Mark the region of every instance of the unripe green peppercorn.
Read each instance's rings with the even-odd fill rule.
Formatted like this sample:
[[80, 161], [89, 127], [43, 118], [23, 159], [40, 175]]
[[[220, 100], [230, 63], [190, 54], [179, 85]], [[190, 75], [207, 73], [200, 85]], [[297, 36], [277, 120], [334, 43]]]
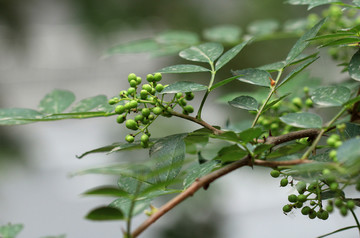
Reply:
[[127, 136], [126, 134], [125, 140], [130, 143], [134, 142], [134, 137], [132, 135], [128, 134]]
[[119, 95], [121, 98], [125, 98], [128, 94], [129, 93], [125, 90], [121, 90], [123, 91], [120, 91]]
[[355, 207], [355, 202], [352, 200], [348, 200], [346, 203], [347, 208], [352, 209], [356, 208]]
[[194, 93], [192, 92], [186, 92], [185, 95], [185, 99], [189, 101], [193, 100], [194, 98]]
[[283, 212], [287, 213], [291, 211], [292, 209], [292, 207], [291, 206], [287, 204], [288, 205], [283, 206]]
[[152, 89], [151, 85], [147, 84], [143, 84], [142, 86], [142, 90], [143, 89], [150, 93]]
[[135, 116], [134, 120], [137, 121], [143, 121], [144, 117], [142, 114], [139, 114]]
[[333, 212], [334, 207], [331, 205], [327, 205], [326, 208], [327, 211], [331, 213], [332, 212]]
[[137, 130], [138, 128], [138, 126], [136, 122], [134, 122], [136, 121], [132, 119], [128, 119], [127, 121], [126, 119], [126, 124], [125, 124], [127, 128], [133, 130]]
[[142, 78], [141, 77], [137, 77], [136, 80], [137, 85], [141, 84], [142, 80]]
[[132, 87], [136, 87], [137, 85], [137, 81], [135, 80], [131, 80], [130, 83], [131, 88]]
[[312, 209], [311, 209], [308, 215], [309, 218], [311, 219], [315, 219], [317, 215], [317, 213]]
[[149, 120], [154, 120], [155, 118], [155, 116], [151, 114], [151, 115], [148, 116]]
[[313, 107], [313, 101], [309, 98], [307, 98], [305, 102], [305, 105], [308, 107]]
[[321, 212], [320, 210], [320, 217], [319, 218], [323, 220], [327, 220], [329, 216], [329, 214], [326, 210], [322, 210]]
[[296, 188], [299, 193], [299, 194], [303, 194], [306, 190], [306, 183], [302, 181], [300, 181], [296, 184]]
[[344, 142], [340, 141], [336, 141], [334, 146], [335, 148], [339, 148], [342, 144]]
[[299, 202], [306, 202], [307, 200], [307, 196], [303, 194], [300, 194], [300, 196], [299, 194], [297, 198]]
[[120, 114], [124, 113], [125, 111], [125, 106], [123, 105], [118, 105], [117, 107], [116, 105], [115, 112], [115, 113]]
[[126, 120], [126, 116], [124, 115], [119, 115], [117, 118], [117, 123], [121, 124], [122, 123]]
[[301, 98], [297, 97], [296, 97], [292, 99], [292, 104], [299, 108], [302, 108], [302, 102]]
[[335, 159], [337, 156], [337, 151], [336, 150], [332, 150], [329, 152], [329, 156], [331, 159]]
[[114, 104], [118, 103], [118, 98], [113, 98], [108, 101], [108, 102], [110, 105], [114, 105]]
[[308, 215], [310, 213], [311, 209], [309, 206], [306, 206], [302, 208], [301, 213], [304, 215]]
[[147, 134], [143, 134], [141, 137], [141, 142], [146, 143], [148, 143], [149, 139], [149, 136]]
[[144, 117], [148, 117], [149, 116], [151, 112], [149, 108], [143, 108], [141, 112]]
[[155, 115], [160, 115], [162, 113], [162, 109], [159, 107], [154, 107], [152, 110]]
[[131, 80], [135, 80], [136, 82], [136, 77], [137, 77], [134, 73], [130, 73], [128, 76], [128, 82], [130, 83]]
[[184, 110], [188, 112], [189, 113], [193, 113], [194, 111], [194, 109], [192, 105], [186, 105], [184, 108]]
[[338, 188], [339, 184], [335, 182], [334, 182], [330, 184], [330, 190], [332, 191], [336, 191]]
[[138, 106], [138, 102], [136, 100], [132, 100], [128, 103], [130, 104], [130, 108], [136, 108]]
[[179, 104], [182, 106], [186, 106], [187, 104], [186, 100], [184, 99], [186, 98], [182, 98], [179, 100]]
[[297, 196], [294, 194], [290, 194], [288, 197], [288, 201], [292, 203], [296, 203], [298, 200]]
[[131, 105], [130, 102], [128, 102], [124, 104], [125, 111], [126, 110], [127, 110], [131, 109]]
[[178, 100], [179, 99], [184, 96], [183, 95], [181, 92], [180, 92], [179, 92], [175, 94], [175, 96]]
[[155, 73], [154, 76], [154, 81], [157, 82], [161, 81], [162, 77], [162, 74], [160, 73]]
[[136, 91], [136, 89], [132, 87], [131, 86], [128, 90], [128, 95], [134, 96], [134, 95]]
[[157, 84], [155, 89], [156, 89], [157, 92], [161, 92], [164, 88], [165, 87], [161, 84]]
[[144, 100], [147, 99], [148, 95], [148, 91], [147, 91], [143, 89], [143, 90], [140, 91], [140, 98]]
[[152, 74], [148, 74], [146, 77], [146, 80], [149, 82], [153, 82], [154, 80], [154, 76]]
[[334, 202], [335, 206], [339, 208], [343, 206], [343, 203], [341, 199], [340, 198], [336, 198]]
[[281, 178], [280, 185], [280, 186], [284, 187], [288, 185], [288, 179], [284, 178], [282, 180]]
[[340, 208], [340, 212], [342, 216], [346, 216], [348, 212], [348, 208], [345, 206], [343, 206]]
[[279, 170], [275, 170], [275, 169], [271, 171], [270, 174], [273, 178], [275, 178], [279, 177], [280, 173], [280, 171]]

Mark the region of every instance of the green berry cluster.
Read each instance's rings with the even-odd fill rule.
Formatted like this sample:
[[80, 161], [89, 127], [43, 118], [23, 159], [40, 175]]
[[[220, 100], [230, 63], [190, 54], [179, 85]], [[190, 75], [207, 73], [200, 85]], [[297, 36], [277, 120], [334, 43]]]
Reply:
[[[295, 209], [301, 209], [301, 213], [311, 219], [318, 218], [322, 220], [327, 220], [331, 212], [337, 207], [342, 215], [346, 216], [349, 210], [355, 208], [355, 203], [353, 200], [345, 199], [343, 191], [339, 188], [339, 184], [336, 180], [336, 176], [328, 169], [323, 170], [319, 179], [309, 183], [302, 181], [297, 182], [295, 186], [293, 180], [289, 181], [289, 176], [279, 170], [275, 169], [270, 172], [271, 177], [277, 178], [283, 176], [280, 182], [280, 186], [284, 187], [290, 184], [296, 188], [298, 194], [290, 194], [287, 199], [290, 203], [283, 206], [283, 212], [288, 213]], [[323, 199], [329, 199], [328, 203], [326, 207], [323, 206]], [[360, 191], [360, 182], [356, 185], [356, 189]]]
[[[161, 84], [162, 77], [161, 73], [149, 74], [146, 77], [146, 83], [142, 83], [142, 78], [131, 72], [128, 76], [128, 82], [130, 86], [127, 90], [120, 90], [119, 97], [115, 97], [109, 100], [109, 105], [116, 105], [115, 109], [115, 113], [118, 114], [116, 121], [120, 124], [125, 123], [125, 127], [136, 132], [126, 135], [125, 140], [130, 143], [134, 142], [137, 135], [141, 134], [141, 145], [145, 148], [149, 146], [149, 139], [151, 135], [148, 128], [157, 117], [161, 115], [167, 117], [172, 117], [173, 108], [178, 105], [183, 109], [183, 114], [189, 114], [195, 111], [194, 110], [193, 106], [187, 104], [187, 101], [193, 100], [194, 96], [193, 92], [180, 93], [176, 93], [171, 101], [168, 102], [164, 100], [164, 94], [160, 94], [166, 86]], [[133, 118], [128, 118], [133, 114]]]

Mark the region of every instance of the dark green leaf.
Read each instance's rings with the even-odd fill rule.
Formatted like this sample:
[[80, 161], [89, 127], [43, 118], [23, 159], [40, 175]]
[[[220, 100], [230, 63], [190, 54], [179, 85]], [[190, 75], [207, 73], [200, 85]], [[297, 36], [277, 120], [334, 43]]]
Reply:
[[354, 173], [358, 173], [358, 172], [360, 168], [360, 138], [355, 137], [357, 138], [353, 138], [346, 141], [338, 148], [337, 153], [337, 157], [339, 162], [344, 164], [344, 166], [348, 169], [348, 173], [350, 174]]
[[39, 119], [43, 117], [43, 116], [44, 115], [37, 111], [31, 109], [21, 108], [0, 108], [0, 125], [15, 125], [31, 123], [34, 122], [28, 119]]
[[170, 86], [165, 87], [163, 91], [159, 94], [170, 93], [176, 93], [181, 92], [183, 93], [188, 92], [203, 91], [208, 89], [208, 87], [204, 85], [192, 82], [184, 81], [179, 81], [172, 84], [168, 85]]
[[315, 37], [323, 24], [325, 23], [326, 18], [324, 18], [302, 36], [295, 44], [290, 51], [286, 59], [287, 64], [289, 64], [293, 62], [295, 58], [299, 56], [307, 46], [308, 46], [309, 42], [308, 40]]
[[82, 195], [91, 195], [108, 196], [113, 196], [117, 197], [128, 196], [128, 193], [123, 190], [120, 189], [116, 187], [108, 186], [104, 186], [100, 187], [94, 188], [83, 193]]
[[307, 60], [290, 72], [282, 81], [277, 87], [278, 90], [281, 87], [291, 79], [298, 75], [299, 73], [315, 61], [320, 57], [315, 57], [317, 58], [311, 58]]
[[196, 179], [202, 177], [207, 174], [211, 172], [218, 164], [218, 162], [214, 160], [211, 160], [201, 164], [196, 163], [195, 166], [190, 167], [187, 171], [188, 171], [187, 175], [185, 178], [183, 183], [184, 189], [188, 188]]
[[321, 128], [322, 126], [322, 118], [316, 114], [311, 113], [307, 112], [303, 112], [299, 113], [289, 113], [281, 117], [280, 118], [281, 121], [287, 124], [295, 127], [304, 128]]
[[219, 87], [227, 84], [231, 82], [238, 77], [236, 76], [232, 77], [231, 77], [223, 80], [211, 86], [213, 87], [210, 88], [210, 92], [211, 91]]
[[311, 39], [309, 39], [309, 41], [322, 40], [326, 40], [330, 39], [346, 37], [350, 36], [354, 36], [354, 33], [350, 32], [335, 32], [337, 33], [329, 34], [325, 35], [317, 36]]
[[232, 43], [240, 41], [240, 37], [242, 33], [242, 29], [235, 25], [220, 25], [214, 27], [205, 29], [203, 33], [205, 39], [212, 42]]
[[111, 145], [106, 146], [91, 150], [84, 153], [79, 156], [75, 156], [80, 159], [89, 154], [98, 153], [108, 152], [109, 153], [125, 150], [138, 149], [142, 148], [140, 142], [134, 142], [132, 143], [125, 142], [121, 143], [115, 143]]
[[225, 65], [237, 55], [243, 48], [248, 42], [249, 41], [245, 41], [235, 46], [226, 52], [220, 57], [216, 63], [215, 68], [216, 72], [217, 71]]
[[239, 142], [239, 138], [235, 132], [231, 131], [227, 131], [223, 133], [219, 135], [217, 135], [211, 134], [210, 137], [213, 138], [214, 138], [227, 141], [235, 142]]
[[360, 81], [360, 51], [357, 51], [353, 56], [350, 61], [348, 71], [349, 69], [349, 73], [350, 77], [358, 81]]
[[257, 111], [258, 109], [258, 102], [253, 97], [247, 96], [240, 96], [235, 98], [231, 101], [229, 101], [229, 104], [234, 107], [247, 110], [253, 111]]
[[232, 71], [232, 74], [235, 76], [239, 76], [237, 79], [240, 81], [245, 82], [251, 84], [268, 87], [270, 87], [270, 79], [268, 79], [272, 76], [266, 71], [258, 69], [254, 69], [250, 68], [248, 69]]
[[[283, 146], [282, 146], [271, 152], [267, 157], [267, 159], [272, 159], [287, 156], [294, 154], [306, 148], [307, 146], [307, 145], [299, 143], [295, 143]], [[295, 158], [300, 159], [301, 156]]]
[[267, 144], [259, 144], [261, 145], [257, 145], [253, 152], [254, 152], [255, 155], [257, 155], [269, 150], [269, 149], [273, 147], [273, 145]]
[[210, 71], [210, 70], [201, 66], [195, 65], [186, 64], [183, 64], [179, 65], [175, 65], [166, 67], [159, 70], [156, 72], [165, 73], [186, 73], [201, 72], [205, 72]]
[[24, 226], [21, 224], [10, 224], [9, 222], [9, 224], [1, 226], [0, 229], [0, 237], [5, 238], [15, 238], [18, 234], [23, 228]]
[[311, 98], [315, 104], [324, 107], [340, 106], [342, 105], [349, 100], [351, 91], [346, 87], [340, 86], [325, 86], [327, 87], [323, 87], [315, 89], [311, 94]]
[[86, 98], [84, 99], [75, 104], [71, 110], [71, 112], [86, 112], [94, 109], [98, 107], [108, 103], [107, 97], [104, 95], [93, 96], [95, 97]]
[[180, 52], [179, 56], [183, 58], [191, 61], [202, 62], [212, 63], [221, 55], [223, 51], [223, 47], [221, 44], [217, 43], [205, 43], [197, 46], [193, 46]]
[[66, 90], [61, 90], [55, 89], [50, 93], [45, 96], [40, 102], [40, 103], [38, 107], [40, 112], [44, 113], [49, 114], [61, 113], [62, 112], [66, 109], [73, 103], [75, 99], [75, 95], [71, 92]]
[[257, 127], [253, 127], [255, 128], [250, 128], [239, 133], [238, 135], [241, 141], [245, 142], [246, 143], [254, 141], [254, 139], [259, 138], [257, 137], [261, 136], [262, 132], [261, 128]]
[[155, 162], [157, 166], [156, 170], [162, 171], [157, 175], [160, 182], [164, 182], [173, 180], [177, 176], [181, 169], [185, 156], [185, 144], [184, 139], [187, 134], [177, 134], [162, 138], [156, 141], [156, 142], [150, 149], [150, 159]]
[[357, 136], [360, 136], [360, 125], [358, 124], [353, 123], [349, 122], [347, 122], [346, 125], [346, 127], [344, 131], [344, 136], [348, 139], [353, 138]]
[[87, 214], [85, 218], [90, 220], [99, 221], [117, 220], [121, 220], [124, 219], [124, 215], [122, 211], [120, 209], [113, 207], [100, 207], [95, 209], [94, 209]]
[[261, 66], [256, 69], [258, 69], [272, 72], [281, 70], [282, 69], [286, 66], [286, 62], [284, 61], [280, 61], [278, 62], [277, 62]]
[[360, 40], [359, 38], [347, 37], [349, 38], [345, 38], [331, 41], [326, 43], [322, 45], [321, 46], [321, 47], [336, 46], [357, 46]]
[[337, 2], [341, 2], [337, 0], [288, 0], [285, 2], [294, 5], [309, 5], [308, 8], [309, 11], [311, 9], [318, 6], [332, 3]]
[[231, 162], [239, 160], [249, 153], [239, 147], [237, 144], [229, 146], [223, 148], [219, 151], [217, 156], [213, 159], [215, 160], [219, 160], [223, 163]]

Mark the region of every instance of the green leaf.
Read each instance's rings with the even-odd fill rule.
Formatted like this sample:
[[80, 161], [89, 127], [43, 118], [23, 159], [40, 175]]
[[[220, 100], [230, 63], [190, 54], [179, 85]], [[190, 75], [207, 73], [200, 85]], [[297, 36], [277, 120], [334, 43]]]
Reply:
[[331, 41], [321, 45], [321, 47], [336, 46], [357, 46], [360, 40], [360, 39], [356, 37], [357, 38], [351, 37], [347, 37], [349, 38], [345, 38]]
[[133, 41], [130, 42], [117, 45], [107, 50], [106, 53], [110, 55], [115, 54], [137, 53], [149, 52], [154, 51], [159, 49], [159, 46], [154, 39], [145, 39], [141, 40]]
[[231, 82], [238, 77], [236, 76], [232, 77], [231, 77], [223, 80], [213, 85], [210, 89], [210, 91], [211, 91], [219, 87], [227, 84]]
[[158, 178], [160, 182], [164, 182], [173, 180], [177, 176], [181, 169], [185, 156], [185, 144], [184, 139], [187, 134], [177, 134], [162, 138], [156, 141], [156, 142], [150, 149], [150, 159], [156, 162], [156, 170], [159, 170]]
[[45, 96], [40, 102], [39, 106], [38, 107], [40, 112], [44, 113], [49, 114], [61, 113], [62, 112], [66, 109], [73, 103], [75, 99], [75, 95], [71, 92], [66, 90], [59, 90], [55, 89], [50, 93]]
[[[123, 211], [124, 217], [123, 219], [128, 219], [141, 213], [150, 206], [150, 203], [152, 199], [142, 198], [143, 199], [138, 198], [137, 200], [133, 201], [132, 199], [125, 197], [121, 197], [112, 202], [109, 206], [114, 208]], [[132, 206], [133, 202], [134, 204], [131, 215], [130, 214], [130, 210]]]
[[346, 127], [344, 131], [344, 135], [346, 139], [355, 138], [353, 137], [360, 136], [360, 125], [358, 124], [353, 123], [349, 122], [347, 122], [346, 125]]
[[247, 110], [252, 111], [257, 111], [258, 109], [258, 102], [253, 97], [247, 96], [240, 96], [233, 99], [234, 100], [227, 102], [232, 106], [238, 108]]
[[261, 66], [256, 69], [258, 69], [267, 71], [271, 72], [278, 71], [282, 69], [286, 66], [286, 62], [284, 61], [281, 61], [277, 62]]
[[0, 229], [0, 237], [5, 238], [15, 238], [18, 234], [22, 230], [24, 226], [21, 224], [10, 224], [9, 222], [9, 224], [1, 226]]
[[150, 175], [150, 169], [146, 167], [141, 168], [140, 166], [141, 170], [139, 171], [134, 171], [134, 169], [131, 169], [127, 172], [128, 174], [125, 173], [121, 175], [120, 176], [118, 180], [118, 185], [121, 191], [123, 191], [129, 194], [137, 195], [145, 189], [151, 186], [151, 185], [152, 184], [147, 182], [153, 178], [148, 178]]
[[330, 235], [336, 234], [336, 233], [344, 231], [349, 229], [358, 228], [357, 226], [347, 226], [349, 227], [344, 227], [329, 233], [322, 235], [316, 238], [321, 238], [326, 237]]
[[215, 138], [221, 140], [229, 141], [237, 143], [239, 142], [239, 138], [237, 134], [235, 132], [231, 131], [227, 131], [223, 133], [222, 133], [219, 135], [211, 134], [210, 136], [211, 138]]
[[349, 100], [351, 91], [347, 87], [339, 86], [325, 86], [327, 87], [323, 87], [315, 89], [311, 94], [311, 98], [314, 103], [320, 106], [325, 107], [340, 106], [342, 105]]
[[278, 89], [286, 83], [291, 79], [298, 75], [299, 73], [315, 61], [320, 57], [315, 57], [317, 58], [311, 58], [307, 60], [293, 70], [287, 75], [277, 87], [277, 89]]
[[185, 178], [183, 183], [184, 189], [188, 188], [197, 178], [200, 178], [209, 173], [218, 165], [218, 162], [214, 160], [211, 160], [201, 164], [196, 163], [195, 165], [191, 167], [187, 170], [188, 172], [186, 177]]
[[208, 89], [208, 87], [204, 85], [192, 82], [184, 81], [179, 81], [172, 84], [168, 85], [170, 86], [165, 87], [163, 91], [159, 94], [172, 93], [176, 93], [181, 92], [183, 93], [188, 92], [203, 91]]
[[324, 40], [332, 39], [336, 38], [340, 38], [350, 36], [354, 36], [354, 33], [350, 32], [335, 32], [337, 33], [323, 35], [314, 37], [314, 38], [309, 39], [309, 41]]
[[309, 42], [308, 40], [314, 38], [317, 34], [321, 27], [324, 23], [326, 19], [327, 18], [324, 18], [302, 36], [295, 44], [290, 51], [286, 59], [287, 64], [289, 64], [293, 62], [295, 58], [299, 56], [304, 49], [308, 46]]
[[128, 194], [127, 192], [116, 187], [108, 186], [104, 186], [100, 187], [94, 188], [83, 193], [82, 195], [91, 195], [108, 196], [113, 196], [117, 197], [128, 196]]
[[224, 147], [219, 151], [217, 156], [213, 159], [215, 160], [219, 160], [223, 163], [231, 162], [239, 160], [249, 153], [239, 147], [237, 144], [229, 146]]
[[349, 175], [354, 173], [358, 173], [358, 172], [360, 168], [360, 138], [355, 137], [357, 138], [353, 138], [346, 141], [339, 147], [337, 151], [337, 155], [338, 161], [344, 165], [348, 170]]
[[72, 109], [71, 108], [71, 112], [86, 112], [94, 109], [105, 104], [106, 103], [108, 103], [107, 97], [104, 95], [98, 95], [96, 96], [83, 99], [74, 105]]
[[223, 54], [218, 60], [215, 65], [215, 70], [217, 71], [225, 65], [239, 53], [248, 42], [249, 41], [245, 41], [235, 46]]
[[337, 3], [341, 1], [335, 0], [288, 0], [285, 2], [294, 5], [310, 5], [308, 6], [308, 10], [309, 10], [315, 7], [322, 5], [333, 3], [337, 2]]
[[287, 124], [295, 127], [304, 128], [321, 128], [322, 126], [322, 118], [316, 114], [311, 113], [307, 112], [303, 112], [299, 113], [289, 113], [281, 117], [280, 118], [281, 121]]
[[159, 44], [174, 45], [186, 45], [184, 46], [194, 45], [199, 43], [199, 37], [196, 33], [187, 31], [167, 31], [161, 33], [155, 37], [156, 42], [161, 43]]
[[166, 67], [159, 70], [156, 72], [163, 73], [186, 73], [201, 72], [205, 72], [210, 71], [210, 70], [201, 66], [195, 65], [186, 64], [183, 64], [179, 65], [175, 65]]
[[268, 72], [263, 70], [250, 68], [248, 69], [231, 71], [234, 76], [238, 75], [240, 77], [236, 78], [240, 81], [247, 83], [261, 86], [270, 87], [270, 81], [269, 79], [271, 76]]
[[212, 42], [220, 42], [229, 44], [240, 41], [240, 39], [242, 32], [241, 28], [235, 25], [221, 25], [205, 29], [203, 33], [205, 39]]
[[353, 56], [350, 61], [348, 69], [350, 77], [354, 79], [355, 80], [360, 81], [360, 50], [353, 55]]
[[244, 143], [252, 142], [257, 138], [260, 136], [261, 136], [262, 132], [261, 128], [257, 127], [253, 127], [255, 128], [250, 128], [243, 131], [238, 134], [239, 137], [241, 141], [246, 142]]
[[99, 221], [118, 220], [122, 220], [125, 218], [123, 213], [120, 209], [113, 207], [107, 207], [103, 206], [105, 207], [101, 207], [94, 209], [87, 214], [85, 218], [90, 220]]
[[187, 60], [199, 62], [206, 62], [211, 64], [212, 63], [221, 55], [223, 51], [223, 47], [221, 44], [217, 43], [205, 43], [197, 46], [193, 46], [180, 52], [179, 56]]
[[273, 100], [266, 105], [263, 110], [263, 112], [267, 111], [269, 109], [274, 105], [281, 101], [286, 97], [290, 95], [292, 93], [288, 93], [284, 95], [279, 98], [278, 98], [274, 100]]
[[[277, 160], [294, 154], [306, 148], [308, 146], [305, 144], [297, 143], [293, 143], [283, 146], [282, 146], [271, 152], [266, 158], [269, 159], [273, 159], [277, 158]], [[295, 158], [297, 159], [301, 158], [301, 155]]]
[[255, 21], [251, 23], [250, 24], [247, 29], [251, 35], [259, 36], [260, 35], [265, 35], [270, 34], [276, 31], [279, 27], [279, 22], [275, 21], [277, 20], [269, 19], [265, 19], [267, 20], [261, 20]]
[[32, 109], [20, 108], [0, 108], [0, 125], [17, 125], [30, 123], [34, 122], [28, 119], [39, 119], [43, 117], [43, 116], [44, 115], [39, 112]]

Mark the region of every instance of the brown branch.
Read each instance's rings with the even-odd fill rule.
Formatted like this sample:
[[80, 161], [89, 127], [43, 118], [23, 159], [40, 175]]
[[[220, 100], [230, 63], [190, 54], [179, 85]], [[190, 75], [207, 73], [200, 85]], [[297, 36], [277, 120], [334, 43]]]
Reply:
[[283, 135], [271, 137], [266, 138], [264, 142], [264, 140], [258, 140], [257, 142], [268, 144], [277, 145], [290, 141], [297, 139], [303, 138], [307, 137], [314, 138], [320, 133], [320, 129], [305, 129], [303, 130], [291, 132], [288, 133]]
[[210, 130], [216, 135], [218, 135], [224, 133], [224, 131], [218, 129], [212, 126], [204, 121], [200, 119], [198, 119], [194, 117], [180, 113], [173, 111], [172, 110], [171, 114], [177, 117], [178, 117], [192, 121]]
[[255, 159], [253, 163], [253, 165], [256, 165], [261, 166], [274, 168], [284, 166], [289, 166], [314, 162], [311, 160], [301, 160], [301, 159], [286, 161], [271, 161], [261, 160]]

